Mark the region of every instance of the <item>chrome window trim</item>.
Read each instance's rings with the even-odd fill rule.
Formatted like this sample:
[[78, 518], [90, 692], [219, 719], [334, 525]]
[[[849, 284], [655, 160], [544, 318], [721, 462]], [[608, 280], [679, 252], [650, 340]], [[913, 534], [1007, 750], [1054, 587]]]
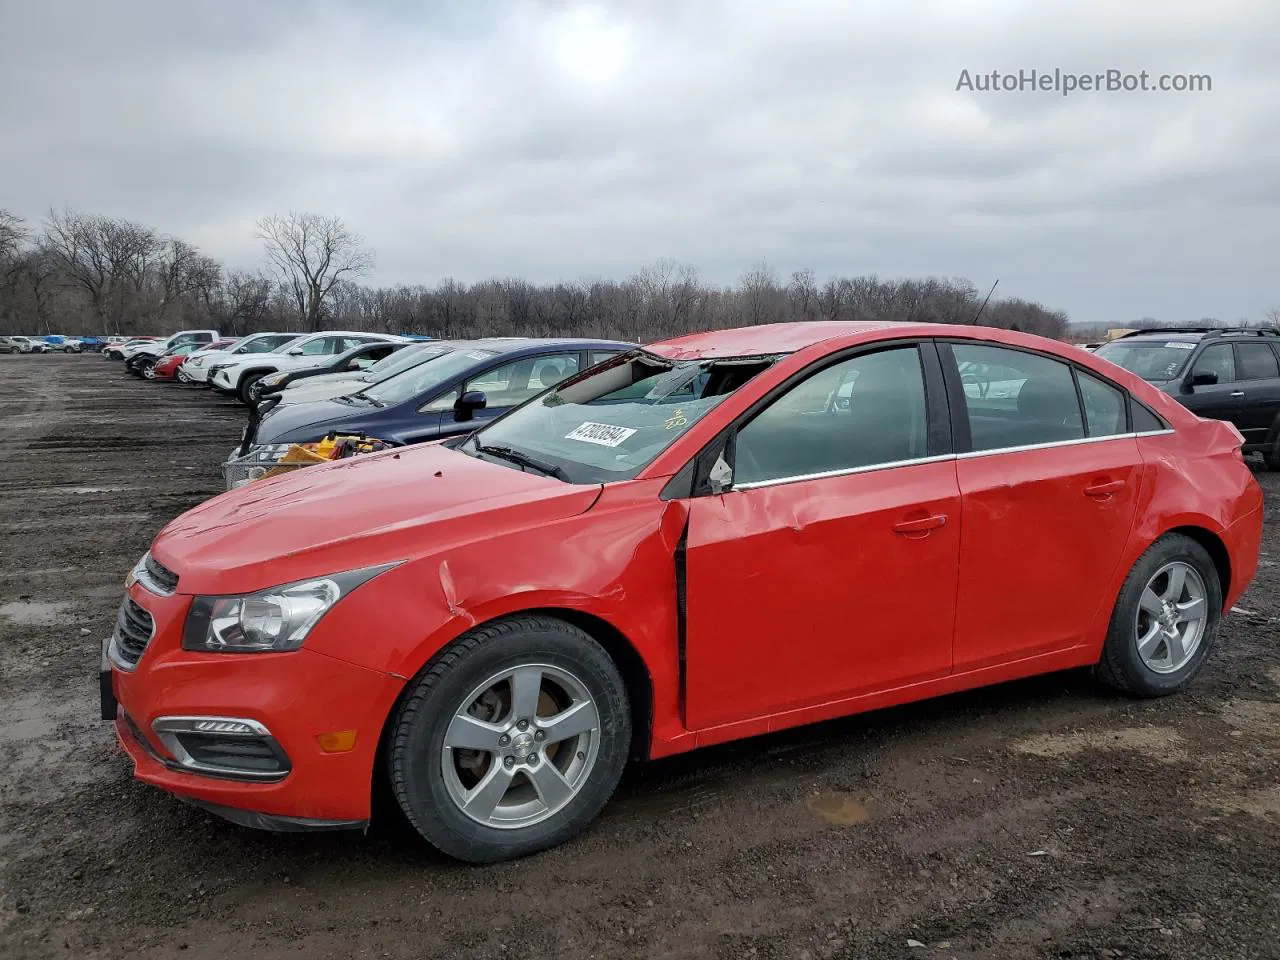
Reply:
[[726, 492], [733, 492], [783, 484], [851, 475], [871, 472], [894, 468], [942, 462], [955, 459], [957, 454], [949, 453], [940, 455], [889, 462], [822, 472], [735, 484]]
[[729, 493], [785, 484], [853, 475], [895, 468], [1028, 451], [1072, 446], [1123, 439], [1135, 439], [1141, 437], [1168, 435], [1175, 433], [1174, 429], [1162, 429], [1155, 431], [1135, 432], [1044, 443], [940, 455], [809, 474], [735, 484], [724, 492]]
[[1131, 432], [1101, 436], [1077, 438], [1071, 440], [988, 449], [959, 453], [955, 455], [958, 459], [964, 459], [1009, 453], [1078, 445], [1122, 439], [1133, 439], [1140, 437], [1175, 433], [1171, 428], [1157, 431]]

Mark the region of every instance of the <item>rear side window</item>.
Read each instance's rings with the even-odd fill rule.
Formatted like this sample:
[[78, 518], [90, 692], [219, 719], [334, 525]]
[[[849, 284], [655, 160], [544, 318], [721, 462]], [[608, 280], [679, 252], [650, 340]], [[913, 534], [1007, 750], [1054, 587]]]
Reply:
[[1077, 376], [1084, 407], [1089, 436], [1107, 436], [1127, 433], [1126, 423], [1125, 396], [1122, 391], [1089, 374], [1077, 369]]
[[1280, 366], [1270, 346], [1265, 343], [1237, 343], [1236, 348], [1240, 379], [1245, 380], [1280, 378]]
[[1071, 368], [1065, 363], [1036, 354], [1006, 348], [972, 344], [953, 344], [953, 353], [963, 387], [973, 452], [1075, 440], [1085, 437], [1084, 422]]
[[1135, 433], [1142, 433], [1160, 431], [1166, 429], [1166, 425], [1154, 414], [1143, 405], [1135, 400], [1132, 404], [1132, 428]]

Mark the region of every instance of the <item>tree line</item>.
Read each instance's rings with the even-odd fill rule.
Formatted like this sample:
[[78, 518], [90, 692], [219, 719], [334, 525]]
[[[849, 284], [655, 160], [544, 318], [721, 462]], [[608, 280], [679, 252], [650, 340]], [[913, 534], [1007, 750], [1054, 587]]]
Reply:
[[732, 287], [705, 283], [694, 266], [663, 258], [627, 278], [539, 284], [512, 277], [468, 283], [447, 279], [433, 285], [368, 286], [359, 281], [374, 267], [374, 252], [338, 218], [295, 212], [260, 219], [256, 234], [264, 243], [264, 264], [255, 270], [228, 269], [187, 242], [130, 221], [69, 210], [53, 211], [36, 226], [0, 209], [0, 334], [161, 334], [188, 327], [212, 327], [234, 337], [262, 330], [344, 329], [423, 334], [445, 338], [576, 335], [647, 341], [686, 332], [782, 321], [827, 320], [947, 322], [980, 323], [1061, 338], [1067, 334], [1067, 314], [1027, 300], [991, 297], [967, 280], [954, 278], [884, 279], [874, 276], [817, 278], [808, 268], [782, 278], [763, 261], [749, 268]]

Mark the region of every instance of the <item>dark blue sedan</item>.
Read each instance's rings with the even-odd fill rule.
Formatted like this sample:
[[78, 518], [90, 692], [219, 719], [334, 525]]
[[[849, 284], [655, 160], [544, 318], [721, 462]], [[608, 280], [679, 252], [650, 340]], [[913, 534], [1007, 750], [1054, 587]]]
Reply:
[[223, 468], [230, 485], [239, 485], [235, 478], [250, 477], [274, 465], [292, 444], [318, 442], [330, 434], [361, 435], [395, 444], [409, 444], [467, 433], [585, 368], [636, 346], [632, 342], [574, 339], [484, 340], [459, 348], [353, 394], [329, 400], [281, 405], [264, 413], [258, 423], [251, 420], [242, 444]]

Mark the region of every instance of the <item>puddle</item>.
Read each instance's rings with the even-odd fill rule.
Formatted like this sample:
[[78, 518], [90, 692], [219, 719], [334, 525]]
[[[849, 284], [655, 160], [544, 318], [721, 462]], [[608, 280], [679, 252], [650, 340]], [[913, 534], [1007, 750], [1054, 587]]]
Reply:
[[71, 618], [62, 612], [71, 604], [65, 601], [24, 601], [22, 602], [11, 602], [0, 605], [0, 614], [14, 624], [29, 626], [43, 626], [63, 624], [70, 622]]
[[865, 804], [859, 799], [850, 794], [837, 792], [818, 794], [808, 801], [809, 810], [830, 824], [850, 826], [862, 823], [869, 819], [870, 814]]
[[1061, 758], [1071, 756], [1090, 750], [1133, 750], [1147, 754], [1162, 762], [1174, 762], [1185, 757], [1181, 735], [1169, 727], [1140, 727], [1105, 731], [1076, 732], [1065, 734], [1041, 734], [1023, 739], [1012, 745], [1017, 752], [1048, 758]]

